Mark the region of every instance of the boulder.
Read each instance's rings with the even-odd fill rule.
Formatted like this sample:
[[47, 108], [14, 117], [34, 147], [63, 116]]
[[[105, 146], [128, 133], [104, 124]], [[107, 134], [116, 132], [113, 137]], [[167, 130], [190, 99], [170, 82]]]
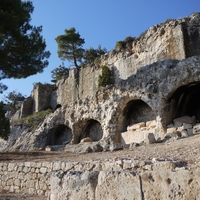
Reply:
[[93, 141], [90, 137], [86, 137], [86, 138], [81, 139], [80, 143], [93, 142]]
[[196, 122], [196, 117], [195, 116], [189, 117], [191, 116], [184, 116], [177, 118], [173, 120], [173, 122], [175, 126], [175, 127], [179, 127], [183, 125], [183, 123], [188, 124], [195, 124]]

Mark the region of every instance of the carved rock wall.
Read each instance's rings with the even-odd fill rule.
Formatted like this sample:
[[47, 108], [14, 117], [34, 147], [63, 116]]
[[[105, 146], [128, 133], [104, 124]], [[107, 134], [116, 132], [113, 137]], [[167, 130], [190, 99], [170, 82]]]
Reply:
[[[100, 60], [98, 65], [87, 66], [82, 68], [78, 72], [76, 68], [71, 70], [68, 78], [57, 83], [57, 89], [53, 86], [44, 86], [40, 84], [34, 90], [32, 96], [34, 100], [34, 109], [36, 112], [49, 106], [55, 109], [58, 105], [62, 107], [46, 118], [34, 133], [30, 134], [21, 134], [30, 136], [28, 141], [29, 145], [18, 142], [22, 149], [44, 148], [48, 143], [49, 132], [58, 125], [62, 125], [67, 126], [72, 134], [72, 143], [77, 144], [82, 138], [89, 122], [93, 120], [100, 124], [103, 132], [102, 138], [114, 142], [119, 142], [121, 133], [127, 131], [127, 127], [135, 123], [156, 120], [156, 126], [153, 132], [156, 138], [165, 136], [167, 125], [172, 123], [173, 119], [184, 115], [195, 116], [200, 122], [200, 117], [195, 110], [200, 113], [200, 107], [197, 100], [200, 100], [199, 88], [200, 78], [200, 56], [187, 57], [193, 55], [200, 55], [200, 49], [198, 45], [200, 41], [199, 33], [200, 31], [199, 23], [200, 19], [200, 13], [195, 13], [188, 17], [180, 20], [175, 20], [152, 27], [139, 39], [133, 42], [133, 52], [122, 52], [118, 53], [111, 51]], [[104, 88], [98, 88], [98, 78], [101, 73], [101, 65], [106, 64], [113, 70], [115, 81], [115, 85], [108, 86]], [[134, 111], [138, 107], [137, 113]], [[31, 143], [35, 140], [35, 144]]]
[[60, 81], [57, 86], [58, 86], [57, 94], [58, 98], [58, 104], [65, 105], [77, 99], [82, 99], [88, 96], [93, 96], [98, 89], [98, 78], [101, 73], [101, 67], [97, 67], [100, 66], [107, 65], [111, 69], [112, 69], [116, 85], [120, 84], [121, 81], [126, 79], [137, 72], [138, 69], [144, 66], [151, 64], [155, 62], [161, 61], [169, 59], [175, 59], [180, 60], [196, 55], [200, 55], [200, 50], [199, 46], [200, 42], [200, 13], [194, 13], [190, 16], [182, 19], [176, 20], [172, 20], [162, 24], [156, 25], [150, 28], [140, 37], [133, 42], [132, 48], [132, 52], [125, 51], [117, 52], [113, 50], [108, 53], [101, 58], [98, 63], [88, 66], [81, 68], [79, 74], [76, 69], [71, 70], [70, 74], [68, 79]]

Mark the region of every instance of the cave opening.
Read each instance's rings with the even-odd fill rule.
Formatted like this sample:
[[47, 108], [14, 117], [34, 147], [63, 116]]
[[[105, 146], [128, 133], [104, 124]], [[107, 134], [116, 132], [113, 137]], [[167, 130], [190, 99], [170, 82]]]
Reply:
[[51, 131], [49, 139], [49, 144], [52, 145], [65, 145], [71, 142], [72, 138], [72, 132], [70, 128], [63, 124], [64, 125], [58, 125], [54, 127]]
[[128, 126], [141, 122], [145, 122], [153, 120], [155, 120], [155, 114], [151, 107], [148, 104], [141, 100], [130, 100], [126, 105], [123, 111], [123, 115], [124, 117], [122, 129], [123, 132], [126, 131]]
[[87, 121], [86, 125], [84, 126], [83, 131], [80, 137], [80, 140], [84, 138], [89, 137], [93, 140], [91, 141], [97, 141], [101, 140], [101, 139], [103, 136], [103, 131], [100, 123], [96, 120], [90, 119], [91, 120]]
[[171, 123], [175, 118], [187, 115], [188, 116], [193, 117], [191, 116], [195, 116], [197, 122], [200, 122], [200, 82], [196, 82], [194, 83], [190, 83], [190, 84], [179, 87], [168, 100], [169, 106], [169, 116], [167, 120], [168, 123]]

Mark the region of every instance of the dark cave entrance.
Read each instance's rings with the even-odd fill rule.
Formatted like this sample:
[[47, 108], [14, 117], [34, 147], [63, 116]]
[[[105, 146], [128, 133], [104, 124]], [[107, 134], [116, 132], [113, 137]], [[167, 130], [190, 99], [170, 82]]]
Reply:
[[49, 140], [49, 145], [64, 145], [70, 143], [72, 139], [72, 132], [70, 128], [65, 125], [58, 125], [56, 126], [52, 129], [51, 129]]
[[174, 93], [168, 100], [169, 106], [169, 115], [167, 120], [167, 124], [171, 123], [175, 118], [180, 117], [185, 115], [190, 116], [195, 116], [198, 123], [199, 121], [200, 123], [200, 82], [196, 82], [194, 83], [190, 83], [190, 84], [179, 87]]
[[100, 123], [96, 120], [90, 119], [86, 124], [83, 129], [83, 131], [80, 137], [80, 140], [84, 138], [89, 137], [94, 141], [99, 141], [103, 136], [103, 131]]
[[141, 100], [133, 100], [129, 101], [123, 111], [124, 120], [123, 121], [122, 132], [126, 131], [128, 126], [141, 122], [152, 121], [150, 120], [155, 120], [155, 114], [151, 107], [143, 101]]

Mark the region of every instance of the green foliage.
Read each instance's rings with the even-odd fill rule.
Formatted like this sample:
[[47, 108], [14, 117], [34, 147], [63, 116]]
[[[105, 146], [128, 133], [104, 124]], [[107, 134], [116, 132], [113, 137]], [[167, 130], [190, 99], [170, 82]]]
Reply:
[[60, 60], [67, 60], [71, 62], [72, 61], [75, 67], [79, 68], [78, 62], [79, 63], [80, 63], [82, 59], [84, 54], [84, 50], [82, 47], [85, 42], [84, 39], [81, 38], [79, 33], [78, 33], [74, 27], [73, 27], [69, 29], [65, 29], [65, 33], [66, 34], [57, 36], [55, 39], [58, 45], [58, 57], [62, 59]]
[[5, 117], [5, 114], [6, 112], [4, 108], [4, 105], [1, 101], [0, 104], [0, 137], [6, 140], [8, 139], [10, 132], [10, 124], [9, 119]]
[[11, 125], [23, 125], [30, 129], [31, 130], [35, 130], [37, 128], [40, 123], [42, 123], [45, 118], [48, 114], [52, 113], [52, 110], [50, 109], [45, 110], [40, 112], [37, 112], [31, 115], [17, 120], [11, 121]]
[[115, 48], [116, 51], [121, 51], [126, 49], [131, 51], [133, 41], [137, 38], [129, 36], [124, 39], [126, 40], [121, 41], [117, 41]]
[[7, 106], [10, 110], [14, 111], [14, 114], [17, 110], [17, 103], [20, 101], [22, 101], [26, 98], [19, 92], [14, 91], [10, 92], [6, 97], [5, 95], [5, 100], [7, 104]]
[[91, 47], [90, 49], [86, 49], [84, 53], [84, 58], [83, 56], [84, 60], [84, 64], [86, 64], [91, 63], [95, 61], [95, 59], [99, 58], [99, 57], [107, 52], [108, 51], [104, 48], [103, 50], [99, 44], [99, 47], [96, 49], [95, 49]]
[[110, 85], [114, 83], [113, 78], [112, 72], [107, 66], [103, 66], [102, 69], [102, 75], [99, 76], [99, 78], [98, 83], [99, 87], [104, 87], [108, 85]]
[[[25, 78], [29, 76], [34, 74], [43, 72], [43, 69], [48, 65], [48, 61], [46, 59], [50, 57], [50, 52], [45, 50], [46, 44], [42, 36], [41, 37], [42, 27], [40, 26], [38, 27], [30, 25], [31, 15], [34, 9], [33, 5], [30, 1], [12, 0], [1, 0], [0, 3], [0, 66], [0, 79], [9, 78]], [[1, 93], [5, 88], [1, 83], [0, 88]]]
[[124, 49], [125, 49], [126, 45], [126, 42], [124, 41], [117, 41], [115, 48], [115, 50], [120, 51]]
[[53, 78], [52, 82], [55, 82], [63, 78], [67, 78], [69, 74], [69, 69], [64, 66], [64, 64], [61, 65], [53, 70], [51, 71], [52, 75], [52, 80]]

